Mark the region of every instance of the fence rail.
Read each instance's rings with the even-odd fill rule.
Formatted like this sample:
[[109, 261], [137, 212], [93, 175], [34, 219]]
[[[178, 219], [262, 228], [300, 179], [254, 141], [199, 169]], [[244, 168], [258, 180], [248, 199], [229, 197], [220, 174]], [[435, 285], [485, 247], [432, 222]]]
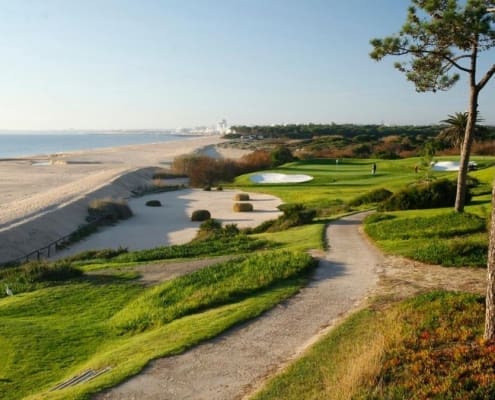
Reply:
[[78, 229], [74, 231], [67, 235], [63, 236], [56, 240], [51, 242], [46, 245], [17, 258], [4, 262], [0, 262], [0, 267], [3, 267], [12, 265], [16, 265], [35, 260], [39, 261], [43, 258], [48, 258], [52, 255], [56, 253], [60, 248], [69, 244], [73, 241], [73, 236], [85, 229], [96, 227], [100, 225], [102, 221], [106, 220], [109, 217], [103, 216], [99, 218], [78, 227]]

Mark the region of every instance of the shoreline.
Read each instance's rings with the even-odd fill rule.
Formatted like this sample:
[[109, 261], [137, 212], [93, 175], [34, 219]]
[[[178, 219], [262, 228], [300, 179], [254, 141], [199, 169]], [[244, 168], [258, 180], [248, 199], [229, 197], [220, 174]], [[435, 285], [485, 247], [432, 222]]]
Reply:
[[217, 148], [216, 145], [226, 141], [218, 136], [209, 136], [187, 140], [173, 141], [156, 144], [129, 145], [86, 151], [68, 152], [57, 156], [43, 155], [35, 160], [54, 160], [56, 161], [37, 165], [30, 162], [33, 158], [18, 158], [13, 161], [0, 161], [0, 263], [21, 257], [56, 240], [75, 231], [85, 220], [87, 213], [87, 205], [92, 199], [106, 197], [129, 197], [132, 191], [150, 181], [154, 168], [166, 166], [177, 156], [214, 148], [220, 157], [237, 158], [242, 155], [238, 150], [232, 149]]

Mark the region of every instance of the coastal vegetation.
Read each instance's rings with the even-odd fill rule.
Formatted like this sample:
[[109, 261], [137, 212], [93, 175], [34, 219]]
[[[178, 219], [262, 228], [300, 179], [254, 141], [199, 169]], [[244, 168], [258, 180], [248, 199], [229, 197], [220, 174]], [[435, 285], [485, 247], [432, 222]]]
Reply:
[[[16, 392], [15, 398], [85, 398], [138, 372], [153, 358], [176, 354], [241, 322], [259, 315], [295, 293], [306, 283], [314, 264], [307, 250], [323, 249], [325, 224], [345, 212], [377, 208], [393, 194], [422, 182], [425, 171], [420, 166], [420, 158], [393, 160], [361, 159], [341, 159], [337, 165], [334, 159], [298, 160], [273, 169], [277, 172], [310, 174], [314, 179], [305, 183], [257, 185], [249, 179], [250, 173], [237, 177], [231, 185], [241, 192], [260, 191], [272, 193], [285, 200], [282, 217], [259, 228], [240, 230], [234, 225], [223, 226], [211, 218], [202, 223], [197, 238], [188, 244], [130, 252], [125, 249], [90, 251], [53, 263], [5, 269], [0, 276], [0, 284], [12, 286], [15, 296], [0, 298], [0, 342], [7, 362], [0, 366], [0, 398]], [[323, 398], [329, 393], [347, 393], [352, 390], [363, 398], [382, 398], [380, 393], [401, 393], [424, 384], [422, 372], [438, 361], [463, 382], [481, 393], [489, 393], [483, 382], [493, 382], [489, 374], [481, 375], [481, 367], [492, 361], [488, 345], [480, 340], [482, 299], [473, 295], [438, 292], [398, 303], [394, 299], [382, 298], [344, 322], [305, 356], [300, 363], [289, 368], [287, 377], [269, 384], [258, 398]], [[479, 169], [471, 174], [478, 183], [472, 190], [472, 200], [464, 214], [452, 214], [451, 207], [375, 213], [366, 220], [366, 231], [385, 252], [445, 265], [479, 267], [486, 263], [487, 225], [490, 203], [490, 180], [494, 172], [494, 157], [476, 157]], [[159, 263], [165, 270], [169, 261], [187, 261], [230, 254], [233, 258], [191, 274], [152, 286], [145, 286], [138, 280], [140, 264]], [[49, 392], [54, 386], [89, 369], [106, 372], [88, 382], [58, 391]], [[449, 393], [460, 388], [446, 385], [439, 374], [431, 377], [430, 393]], [[429, 171], [433, 178], [432, 183], [454, 178], [455, 172]], [[460, 366], [467, 361], [475, 363], [472, 369], [462, 370]], [[454, 317], [446, 320], [436, 318], [440, 312]], [[376, 176], [369, 173], [372, 162], [377, 164]], [[465, 348], [476, 348], [475, 352], [465, 355]], [[36, 346], [26, 345], [28, 335]], [[454, 336], [459, 332], [466, 332], [464, 337]], [[372, 391], [377, 386], [382, 392]]]
[[484, 309], [484, 299], [478, 295], [441, 291], [434, 291], [391, 305], [383, 306], [383, 299], [349, 317], [255, 395], [251, 400], [270, 400], [347, 399], [351, 398], [372, 400], [385, 399], [439, 398], [446, 399], [489, 399], [495, 397], [495, 375], [493, 369], [495, 358], [493, 343], [487, 343], [482, 340]]

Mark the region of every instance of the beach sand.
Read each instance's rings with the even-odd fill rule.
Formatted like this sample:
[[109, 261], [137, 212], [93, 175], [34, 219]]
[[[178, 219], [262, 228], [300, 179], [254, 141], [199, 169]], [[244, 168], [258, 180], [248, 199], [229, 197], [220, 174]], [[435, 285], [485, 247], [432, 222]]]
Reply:
[[105, 197], [126, 198], [130, 197], [131, 191], [149, 182], [156, 167], [168, 165], [176, 156], [201, 151], [205, 154], [216, 157], [239, 158], [247, 151], [215, 147], [224, 140], [217, 136], [209, 136], [164, 143], [135, 145], [51, 155], [42, 155], [18, 159], [0, 160], [0, 263], [21, 257], [72, 232], [85, 222], [88, 204], [92, 199]]

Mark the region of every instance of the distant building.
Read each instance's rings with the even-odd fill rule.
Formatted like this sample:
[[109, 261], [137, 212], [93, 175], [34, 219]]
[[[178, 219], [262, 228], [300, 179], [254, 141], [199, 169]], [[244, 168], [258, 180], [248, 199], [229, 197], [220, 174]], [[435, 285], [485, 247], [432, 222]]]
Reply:
[[225, 119], [222, 119], [217, 125], [217, 129], [219, 133], [223, 135], [231, 132], [230, 131], [230, 130]]

